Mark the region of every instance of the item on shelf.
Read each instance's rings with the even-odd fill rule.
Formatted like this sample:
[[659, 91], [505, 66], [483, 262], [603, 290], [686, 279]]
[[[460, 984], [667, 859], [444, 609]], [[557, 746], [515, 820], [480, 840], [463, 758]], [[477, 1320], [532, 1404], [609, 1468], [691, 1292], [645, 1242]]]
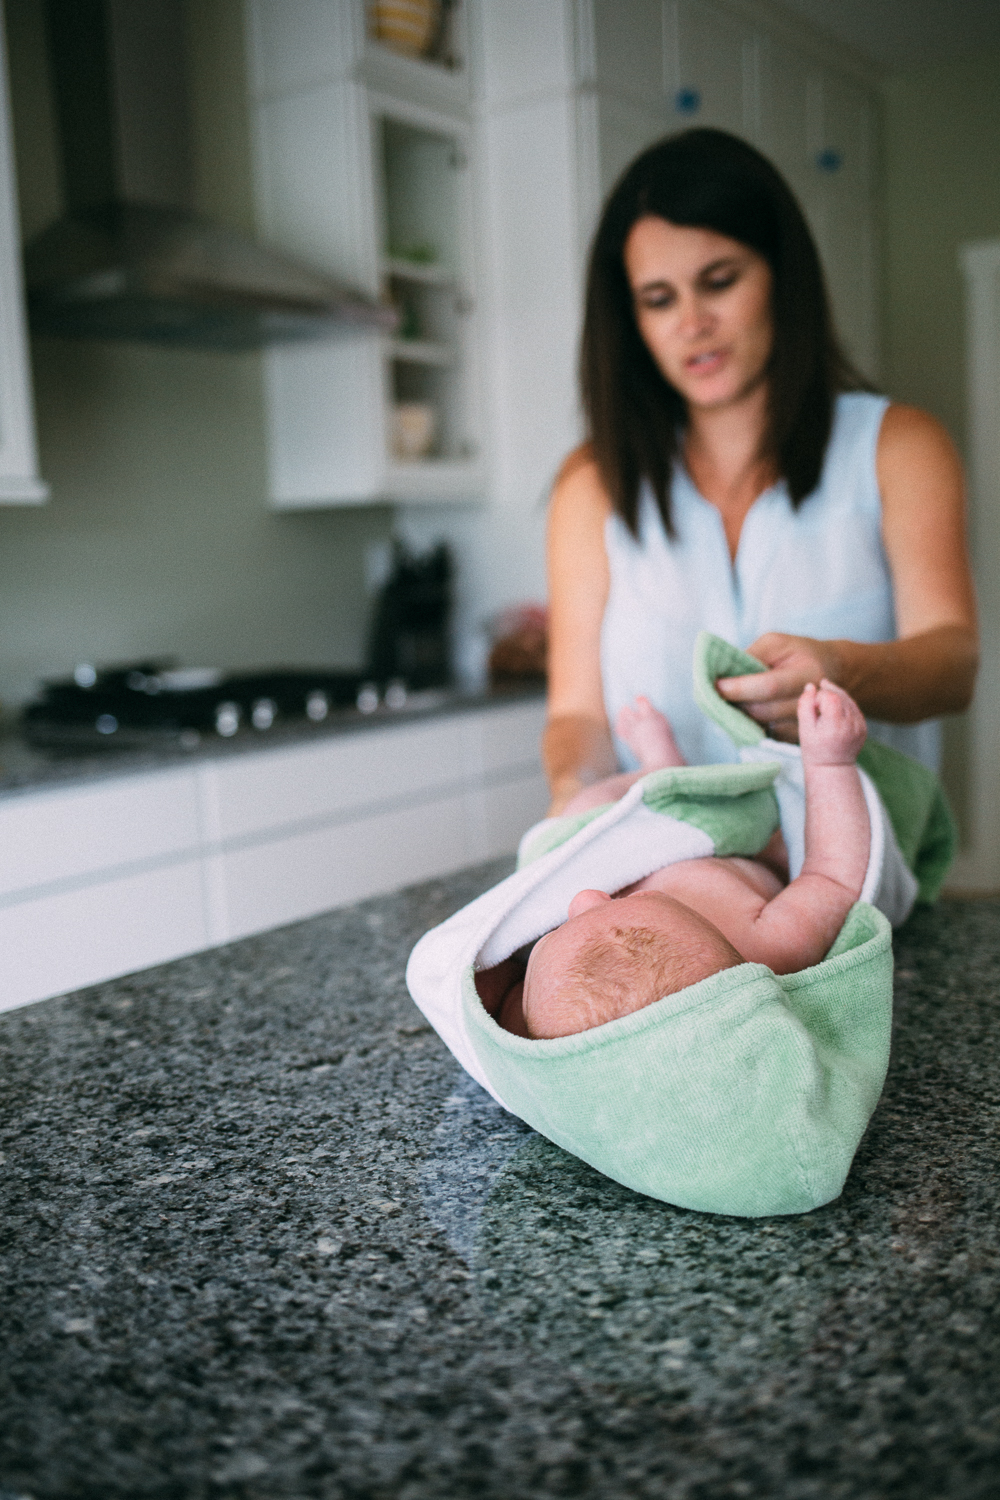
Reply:
[[380, 591], [376, 607], [371, 638], [370, 676], [379, 680], [403, 679], [413, 691], [443, 686], [451, 682], [450, 633], [453, 567], [450, 551], [444, 542], [425, 555], [415, 556], [399, 541], [395, 542], [393, 570]]
[[437, 252], [434, 246], [428, 243], [419, 243], [408, 246], [402, 247], [389, 247], [389, 259], [401, 262], [407, 262], [415, 266], [423, 267], [435, 264], [438, 258]]
[[427, 402], [397, 402], [392, 409], [392, 450], [395, 457], [405, 461], [414, 461], [427, 457], [433, 444], [437, 426], [437, 414], [434, 406]]
[[442, 9], [441, 0], [374, 0], [370, 11], [372, 31], [376, 39], [392, 50], [413, 57], [426, 56], [438, 36]]
[[419, 341], [422, 336], [421, 322], [417, 308], [413, 300], [408, 297], [403, 297], [398, 304], [398, 308], [400, 319], [397, 338], [403, 341]]
[[546, 606], [528, 603], [510, 607], [502, 612], [492, 624], [493, 643], [488, 660], [489, 677], [492, 683], [515, 681], [544, 681], [547, 673], [547, 638], [548, 612]]

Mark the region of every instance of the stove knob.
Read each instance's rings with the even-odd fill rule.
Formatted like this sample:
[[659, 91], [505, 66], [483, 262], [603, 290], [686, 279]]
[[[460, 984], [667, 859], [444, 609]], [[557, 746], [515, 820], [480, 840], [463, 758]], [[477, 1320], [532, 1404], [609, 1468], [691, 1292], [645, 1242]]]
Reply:
[[388, 683], [385, 693], [384, 701], [387, 708], [395, 710], [403, 708], [407, 700], [407, 690], [405, 682], [401, 679], [394, 679]]
[[368, 682], [362, 685], [357, 695], [356, 704], [358, 710], [365, 714], [372, 713], [378, 708], [379, 698], [378, 690], [374, 683]]
[[240, 726], [241, 716], [241, 709], [237, 703], [230, 701], [223, 701], [216, 706], [214, 717], [216, 732], [223, 737], [230, 737], [236, 734]]
[[274, 700], [267, 698], [260, 698], [253, 703], [251, 715], [251, 721], [254, 728], [260, 731], [264, 731], [270, 729], [274, 722], [278, 712], [277, 705]]
[[307, 717], [314, 722], [321, 722], [326, 719], [329, 713], [330, 705], [327, 694], [321, 690], [315, 690], [308, 694], [305, 706]]
[[119, 726], [117, 718], [113, 715], [108, 713], [103, 713], [96, 718], [95, 725], [97, 732], [103, 735], [109, 735], [113, 734], [117, 731]]

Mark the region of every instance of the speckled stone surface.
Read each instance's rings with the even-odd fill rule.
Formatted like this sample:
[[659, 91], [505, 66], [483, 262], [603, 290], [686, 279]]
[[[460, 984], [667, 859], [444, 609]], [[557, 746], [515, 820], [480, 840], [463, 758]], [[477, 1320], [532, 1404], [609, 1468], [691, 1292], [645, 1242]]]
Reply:
[[506, 871], [497, 864], [0, 1017], [0, 1496], [205, 1500], [593, 1497], [979, 1500], [1000, 1495], [1000, 1225], [997, 1163], [1000, 1110], [1000, 904], [949, 904], [922, 914], [898, 937], [897, 1031], [887, 1088], [840, 1201], [806, 1216], [750, 1222], [695, 1214], [634, 1196], [556, 1149], [495, 1107], [458, 1069], [405, 995], [403, 961], [417, 935]]

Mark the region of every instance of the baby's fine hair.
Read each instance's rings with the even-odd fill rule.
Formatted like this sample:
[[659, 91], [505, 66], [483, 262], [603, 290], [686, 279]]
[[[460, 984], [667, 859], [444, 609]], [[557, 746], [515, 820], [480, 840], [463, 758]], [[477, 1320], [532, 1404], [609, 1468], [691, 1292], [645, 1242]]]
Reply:
[[560, 1005], [570, 1012], [575, 1022], [573, 1030], [590, 1029], [643, 1008], [703, 977], [703, 967], [696, 968], [683, 940], [676, 942], [641, 927], [613, 927], [609, 935], [595, 940], [581, 948], [567, 969], [560, 990]]

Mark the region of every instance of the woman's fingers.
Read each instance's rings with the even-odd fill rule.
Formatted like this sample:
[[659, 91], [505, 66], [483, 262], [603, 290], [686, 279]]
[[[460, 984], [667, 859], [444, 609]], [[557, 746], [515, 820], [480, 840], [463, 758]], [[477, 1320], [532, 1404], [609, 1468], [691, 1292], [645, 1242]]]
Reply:
[[815, 680], [810, 673], [798, 667], [784, 667], [774, 670], [742, 676], [717, 679], [715, 685], [721, 696], [751, 712], [750, 704], [776, 703], [782, 700], [797, 701], [806, 682]]
[[744, 703], [739, 705], [743, 712], [763, 725], [768, 725], [788, 720], [797, 721], [798, 694], [795, 696], [755, 703]]

